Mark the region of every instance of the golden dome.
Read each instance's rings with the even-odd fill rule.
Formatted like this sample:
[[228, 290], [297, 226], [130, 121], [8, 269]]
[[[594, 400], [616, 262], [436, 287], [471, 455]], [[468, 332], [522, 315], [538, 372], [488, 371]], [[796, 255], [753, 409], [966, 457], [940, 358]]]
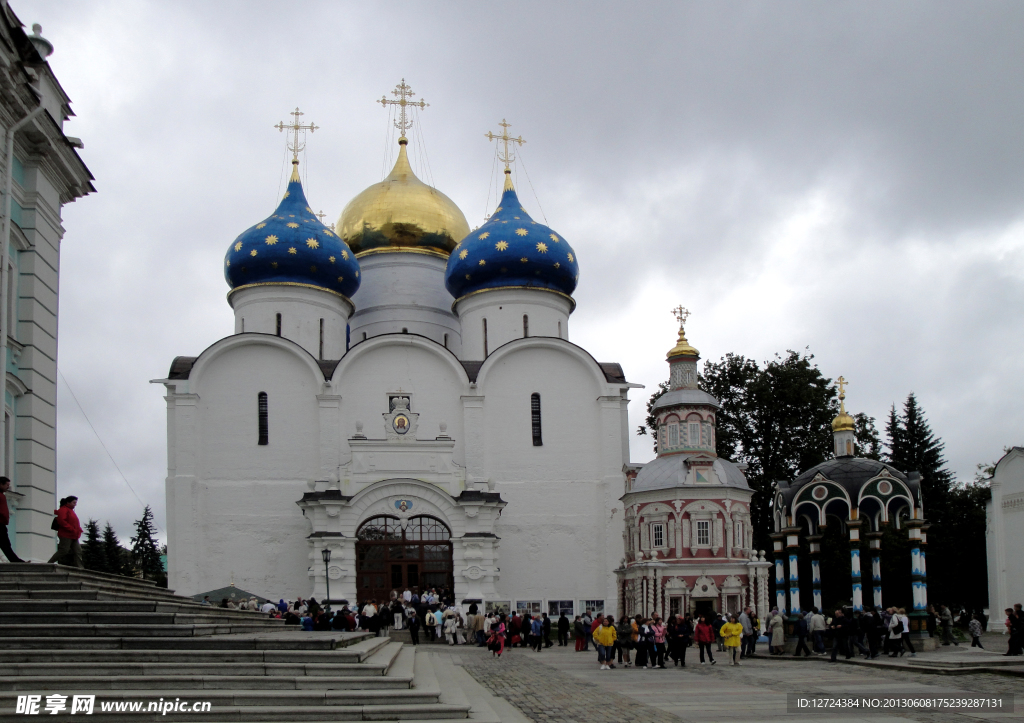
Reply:
[[438, 190], [424, 183], [414, 175], [408, 160], [406, 139], [401, 138], [398, 158], [392, 171], [386, 179], [364, 190], [348, 203], [338, 220], [337, 233], [358, 256], [387, 251], [408, 251], [435, 254], [445, 258], [470, 231], [464, 215], [454, 202]]
[[690, 345], [685, 336], [684, 329], [680, 326], [677, 342], [675, 347], [668, 351], [667, 358], [683, 355], [699, 356], [698, 350]]

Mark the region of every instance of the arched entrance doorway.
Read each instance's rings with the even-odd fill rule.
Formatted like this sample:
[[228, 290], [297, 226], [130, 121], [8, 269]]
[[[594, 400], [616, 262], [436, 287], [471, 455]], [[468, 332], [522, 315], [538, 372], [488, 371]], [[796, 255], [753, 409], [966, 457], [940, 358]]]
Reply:
[[370, 600], [389, 600], [391, 590], [443, 588], [452, 589], [454, 585], [451, 531], [442, 521], [428, 516], [410, 517], [404, 530], [398, 517], [383, 515], [367, 519], [358, 530], [356, 547], [357, 598], [360, 605]]

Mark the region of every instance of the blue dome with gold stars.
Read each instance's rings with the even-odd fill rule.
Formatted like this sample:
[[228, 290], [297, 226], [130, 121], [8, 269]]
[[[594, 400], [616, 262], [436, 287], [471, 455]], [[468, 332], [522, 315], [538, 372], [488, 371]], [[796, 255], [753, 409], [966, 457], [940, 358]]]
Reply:
[[293, 161], [293, 171], [283, 198], [273, 215], [240, 234], [228, 250], [225, 260], [225, 278], [233, 290], [254, 285], [275, 284], [298, 285], [323, 289], [351, 298], [360, 285], [358, 262], [348, 245], [318, 220], [306, 200], [298, 174], [298, 161]]
[[505, 188], [498, 208], [486, 223], [466, 236], [450, 254], [446, 272], [446, 288], [457, 299], [480, 290], [514, 287], [547, 289], [571, 296], [577, 284], [579, 269], [575, 253], [568, 242], [550, 228], [531, 219], [521, 204], [507, 174]]

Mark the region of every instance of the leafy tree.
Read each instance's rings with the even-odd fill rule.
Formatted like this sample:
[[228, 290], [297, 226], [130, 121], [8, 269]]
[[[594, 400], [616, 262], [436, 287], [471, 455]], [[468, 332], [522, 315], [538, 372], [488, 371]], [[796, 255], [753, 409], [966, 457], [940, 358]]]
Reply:
[[108, 521], [103, 532], [103, 543], [104, 555], [107, 566], [107, 571], [113, 574], [124, 575], [131, 575], [130, 565], [128, 559], [128, 551], [122, 547], [117, 535], [109, 521]]
[[733, 461], [741, 461], [746, 447], [753, 435], [750, 416], [747, 412], [748, 388], [761, 372], [756, 362], [730, 352], [717, 363], [705, 362], [699, 381], [700, 387], [720, 401], [722, 408], [717, 415], [715, 431], [718, 455]]
[[143, 577], [148, 579], [159, 580], [164, 576], [163, 568], [157, 543], [154, 537], [156, 530], [153, 524], [153, 515], [150, 506], [146, 504], [142, 518], [135, 523], [136, 534], [131, 539], [132, 544], [131, 557], [135, 568], [142, 572]]
[[97, 520], [91, 518], [87, 523], [85, 531], [86, 539], [82, 547], [83, 563], [85, 568], [101, 572], [109, 572], [103, 543]]
[[875, 425], [875, 418], [870, 417], [863, 413], [854, 414], [855, 426], [856, 454], [861, 457], [876, 460], [881, 460], [882, 450], [882, 443]]

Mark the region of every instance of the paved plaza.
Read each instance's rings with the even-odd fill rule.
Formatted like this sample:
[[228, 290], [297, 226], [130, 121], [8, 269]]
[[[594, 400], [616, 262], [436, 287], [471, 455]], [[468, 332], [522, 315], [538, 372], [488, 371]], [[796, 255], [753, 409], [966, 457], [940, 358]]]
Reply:
[[[635, 721], [649, 723], [678, 723], [682, 721], [742, 721], [746, 722], [800, 720], [883, 723], [909, 720], [939, 723], [985, 719], [1024, 720], [1024, 677], [996, 673], [942, 674], [913, 670], [907, 658], [898, 664], [831, 664], [821, 657], [804, 660], [758, 658], [743, 661], [741, 668], [729, 667], [722, 653], [718, 666], [699, 665], [693, 647], [688, 652], [687, 668], [598, 670], [595, 652], [577, 653], [571, 648], [552, 647], [539, 653], [526, 649], [509, 650], [499, 661], [482, 648], [430, 645], [431, 651], [460, 665], [487, 689], [514, 705], [528, 720], [547, 723], [618, 723]], [[796, 713], [787, 711], [787, 693], [857, 697], [1014, 695], [1015, 710], [951, 712], [903, 711], [895, 713], [848, 714]], [[1005, 650], [1005, 637], [989, 636], [991, 650], [983, 653], [963, 646], [919, 655], [917, 662], [955, 666], [1009, 663], [997, 653]], [[1024, 665], [998, 668], [1024, 673]]]

